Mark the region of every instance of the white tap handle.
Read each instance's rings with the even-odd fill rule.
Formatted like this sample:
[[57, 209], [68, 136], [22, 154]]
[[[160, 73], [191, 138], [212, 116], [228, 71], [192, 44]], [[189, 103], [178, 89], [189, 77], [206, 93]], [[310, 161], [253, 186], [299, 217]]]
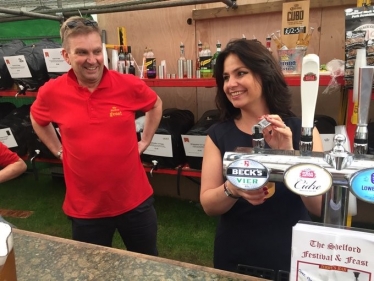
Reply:
[[301, 95], [302, 127], [307, 128], [312, 128], [314, 125], [314, 117], [317, 97], [318, 95], [319, 83], [319, 79], [320, 61], [318, 55], [314, 54], [308, 54], [303, 58], [301, 74]]

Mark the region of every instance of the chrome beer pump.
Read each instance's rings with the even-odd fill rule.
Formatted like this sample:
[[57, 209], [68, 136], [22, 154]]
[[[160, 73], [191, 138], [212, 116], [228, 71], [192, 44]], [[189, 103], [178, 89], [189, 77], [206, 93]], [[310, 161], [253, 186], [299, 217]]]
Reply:
[[359, 106], [359, 113], [360, 117], [355, 136], [354, 154], [347, 152], [343, 145], [346, 140], [345, 136], [339, 134], [334, 137], [334, 148], [328, 152], [312, 152], [313, 140], [312, 136], [315, 107], [318, 93], [319, 73], [319, 57], [313, 54], [304, 56], [301, 77], [302, 126], [299, 151], [292, 151], [268, 149], [264, 148], [264, 141], [262, 135], [262, 130], [266, 124], [260, 123], [253, 127], [253, 148], [241, 147], [232, 152], [225, 152], [223, 160], [223, 173], [231, 183], [241, 189], [248, 190], [260, 188], [269, 181], [282, 182], [293, 192], [302, 196], [310, 196], [323, 195], [323, 211], [322, 215], [324, 223], [345, 226], [347, 222], [349, 190], [360, 199], [374, 204], [374, 155], [365, 155], [367, 150], [367, 118], [374, 71], [373, 67], [360, 67]]

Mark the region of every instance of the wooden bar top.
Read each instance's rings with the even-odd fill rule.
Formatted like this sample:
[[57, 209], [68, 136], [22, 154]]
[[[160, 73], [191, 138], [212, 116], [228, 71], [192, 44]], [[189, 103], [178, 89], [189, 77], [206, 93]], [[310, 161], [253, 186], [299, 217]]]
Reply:
[[14, 245], [16, 260], [17, 277], [18, 281], [34, 280], [41, 281], [67, 281], [71, 280], [78, 281], [82, 280], [115, 281], [125, 280], [138, 281], [182, 281], [186, 280], [201, 281], [229, 281], [244, 280], [257, 281], [266, 280], [245, 275], [233, 273], [202, 266], [156, 257], [145, 255], [124, 250], [100, 246], [42, 234], [17, 229], [13, 229]]

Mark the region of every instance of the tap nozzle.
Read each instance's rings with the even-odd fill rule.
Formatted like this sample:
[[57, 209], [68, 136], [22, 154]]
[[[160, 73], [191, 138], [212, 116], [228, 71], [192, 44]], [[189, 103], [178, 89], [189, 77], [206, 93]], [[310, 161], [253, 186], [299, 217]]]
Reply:
[[31, 157], [30, 162], [33, 163], [35, 158], [40, 154], [40, 150], [35, 150], [35, 154]]
[[365, 124], [358, 124], [356, 130], [354, 138], [354, 145], [353, 149], [354, 154], [367, 154], [368, 146], [368, 132], [367, 125]]
[[156, 160], [152, 160], [152, 163], [153, 165], [150, 171], [150, 176], [153, 177], [153, 171], [156, 171], [158, 168], [158, 161]]
[[302, 127], [300, 141], [299, 146], [300, 154], [303, 156], [311, 156], [311, 153], [313, 149], [313, 127]]
[[259, 152], [258, 150], [263, 148], [265, 147], [265, 143], [261, 125], [257, 124], [252, 127], [252, 131], [253, 135], [252, 140], [252, 145], [255, 152]]

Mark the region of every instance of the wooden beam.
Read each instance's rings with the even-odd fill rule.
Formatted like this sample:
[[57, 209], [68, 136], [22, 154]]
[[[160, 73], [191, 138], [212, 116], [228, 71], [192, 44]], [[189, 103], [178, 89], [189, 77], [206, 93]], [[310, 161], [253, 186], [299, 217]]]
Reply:
[[[192, 11], [192, 16], [193, 20], [201, 20], [217, 18], [229, 17], [240, 16], [269, 13], [278, 12], [282, 12], [283, 3], [288, 1], [265, 2], [267, 3], [250, 4], [240, 5], [240, 0], [239, 3], [238, 8], [234, 10], [232, 9], [227, 9], [226, 7], [202, 9], [196, 9]], [[346, 6], [357, 7], [357, 0], [328, 0], [330, 1], [322, 0], [310, 0], [310, 8], [325, 8], [339, 6]]]

